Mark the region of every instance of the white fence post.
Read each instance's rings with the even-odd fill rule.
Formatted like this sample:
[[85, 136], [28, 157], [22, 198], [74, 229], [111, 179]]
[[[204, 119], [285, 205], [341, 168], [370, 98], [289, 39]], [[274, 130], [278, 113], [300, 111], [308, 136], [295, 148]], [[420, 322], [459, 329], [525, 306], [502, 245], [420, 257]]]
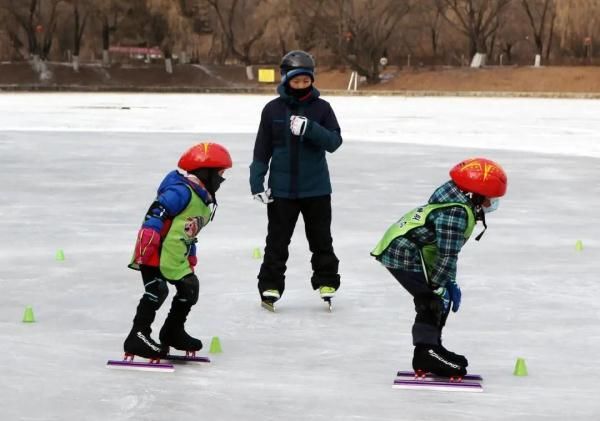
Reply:
[[[356, 91], [357, 89], [358, 79], [358, 75], [357, 71], [352, 71], [348, 85], [347, 89], [348, 91], [352, 90]], [[354, 87], [353, 88], [353, 89], [350, 88]]]

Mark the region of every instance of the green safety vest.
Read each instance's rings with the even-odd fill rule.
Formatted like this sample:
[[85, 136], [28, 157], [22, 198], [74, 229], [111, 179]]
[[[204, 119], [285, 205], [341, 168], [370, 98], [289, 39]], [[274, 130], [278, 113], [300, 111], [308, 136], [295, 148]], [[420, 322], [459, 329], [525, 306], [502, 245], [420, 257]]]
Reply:
[[[212, 211], [193, 190], [191, 187], [187, 186], [191, 193], [191, 198], [186, 208], [179, 214], [173, 218], [170, 228], [162, 242], [160, 253], [160, 270], [163, 276], [169, 280], [179, 280], [193, 272], [189, 264], [188, 257], [192, 246], [196, 241], [195, 237], [189, 237], [185, 232], [186, 221], [191, 218], [202, 217], [208, 223], [211, 217]], [[129, 266], [134, 269], [139, 269], [139, 266], [132, 262]]]
[[[414, 209], [402, 216], [398, 221], [388, 228], [383, 237], [372, 251], [371, 255], [377, 257], [381, 255], [397, 237], [404, 236], [414, 229], [425, 225], [427, 218], [431, 212], [439, 209], [457, 206], [463, 207], [467, 213], [468, 218], [467, 227], [464, 233], [465, 241], [469, 238], [473, 231], [476, 223], [473, 209], [468, 204], [460, 203], [443, 203], [439, 204], [428, 204]], [[435, 243], [424, 246], [420, 249], [423, 261], [429, 274], [435, 264], [438, 252], [436, 244]]]

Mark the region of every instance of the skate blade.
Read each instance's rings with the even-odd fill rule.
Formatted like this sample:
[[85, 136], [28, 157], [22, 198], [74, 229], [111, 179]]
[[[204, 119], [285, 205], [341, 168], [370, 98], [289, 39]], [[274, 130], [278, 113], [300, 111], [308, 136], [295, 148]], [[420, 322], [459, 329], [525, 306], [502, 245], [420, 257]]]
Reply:
[[438, 381], [426, 381], [414, 379], [396, 379], [393, 384], [392, 388], [399, 389], [426, 390], [433, 390], [451, 392], [483, 392], [483, 386], [478, 382], [460, 382]]
[[[449, 379], [448, 377], [440, 376], [435, 375], [431, 373], [426, 373], [424, 376], [418, 377], [414, 371], [397, 371], [397, 378], [406, 378], [410, 379], [417, 378], [421, 380], [437, 380], [448, 381]], [[461, 377], [463, 381], [476, 381], [483, 382], [483, 377], [479, 374], [467, 374]]]
[[198, 362], [199, 363], [210, 363], [211, 361], [209, 357], [198, 356], [192, 355], [181, 355], [169, 354], [164, 357], [165, 360], [176, 363]]
[[137, 362], [124, 360], [108, 360], [106, 366], [107, 368], [112, 369], [130, 370], [143, 371], [166, 372], [173, 372], [175, 367], [171, 364], [161, 363]]
[[261, 304], [262, 307], [271, 312], [275, 313], [275, 310], [274, 303], [265, 301], [262, 301]]

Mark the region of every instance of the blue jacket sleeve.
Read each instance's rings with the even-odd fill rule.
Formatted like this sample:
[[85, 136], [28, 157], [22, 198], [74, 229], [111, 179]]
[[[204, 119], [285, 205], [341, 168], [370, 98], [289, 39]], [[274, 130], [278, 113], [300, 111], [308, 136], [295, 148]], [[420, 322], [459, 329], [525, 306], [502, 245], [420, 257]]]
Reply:
[[176, 184], [171, 186], [160, 192], [156, 200], [151, 207], [147, 214], [144, 222], [142, 226], [145, 228], [151, 228], [161, 233], [165, 219], [170, 219], [182, 212], [187, 206], [191, 199], [191, 193], [187, 187], [183, 185]]
[[329, 105], [329, 111], [321, 123], [311, 120], [308, 125], [304, 137], [316, 144], [322, 147], [326, 150], [331, 153], [338, 149], [342, 143], [341, 130], [338, 123], [333, 109]]
[[268, 170], [268, 166], [272, 155], [272, 146], [271, 123], [267, 109], [266, 107], [262, 110], [261, 119], [255, 143], [253, 157], [253, 161], [250, 166], [250, 185], [252, 195], [265, 191], [264, 182], [265, 176]]

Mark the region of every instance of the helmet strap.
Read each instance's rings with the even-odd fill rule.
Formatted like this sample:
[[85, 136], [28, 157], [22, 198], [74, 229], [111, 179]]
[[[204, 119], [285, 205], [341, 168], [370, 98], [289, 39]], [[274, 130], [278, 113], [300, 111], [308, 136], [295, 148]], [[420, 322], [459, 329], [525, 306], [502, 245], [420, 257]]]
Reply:
[[483, 231], [478, 234], [475, 238], [476, 242], [480, 240], [487, 229], [487, 226], [485, 217], [485, 213], [483, 210], [483, 204], [485, 200], [484, 196], [477, 193], [470, 193], [471, 202], [475, 209], [475, 221], [482, 221], [484, 227]]
[[479, 207], [478, 205], [476, 212], [476, 220], [481, 220], [483, 224], [484, 228], [483, 231], [478, 234], [475, 238], [476, 242], [480, 240], [487, 229], [486, 219], [485, 218], [485, 213], [480, 205]]

